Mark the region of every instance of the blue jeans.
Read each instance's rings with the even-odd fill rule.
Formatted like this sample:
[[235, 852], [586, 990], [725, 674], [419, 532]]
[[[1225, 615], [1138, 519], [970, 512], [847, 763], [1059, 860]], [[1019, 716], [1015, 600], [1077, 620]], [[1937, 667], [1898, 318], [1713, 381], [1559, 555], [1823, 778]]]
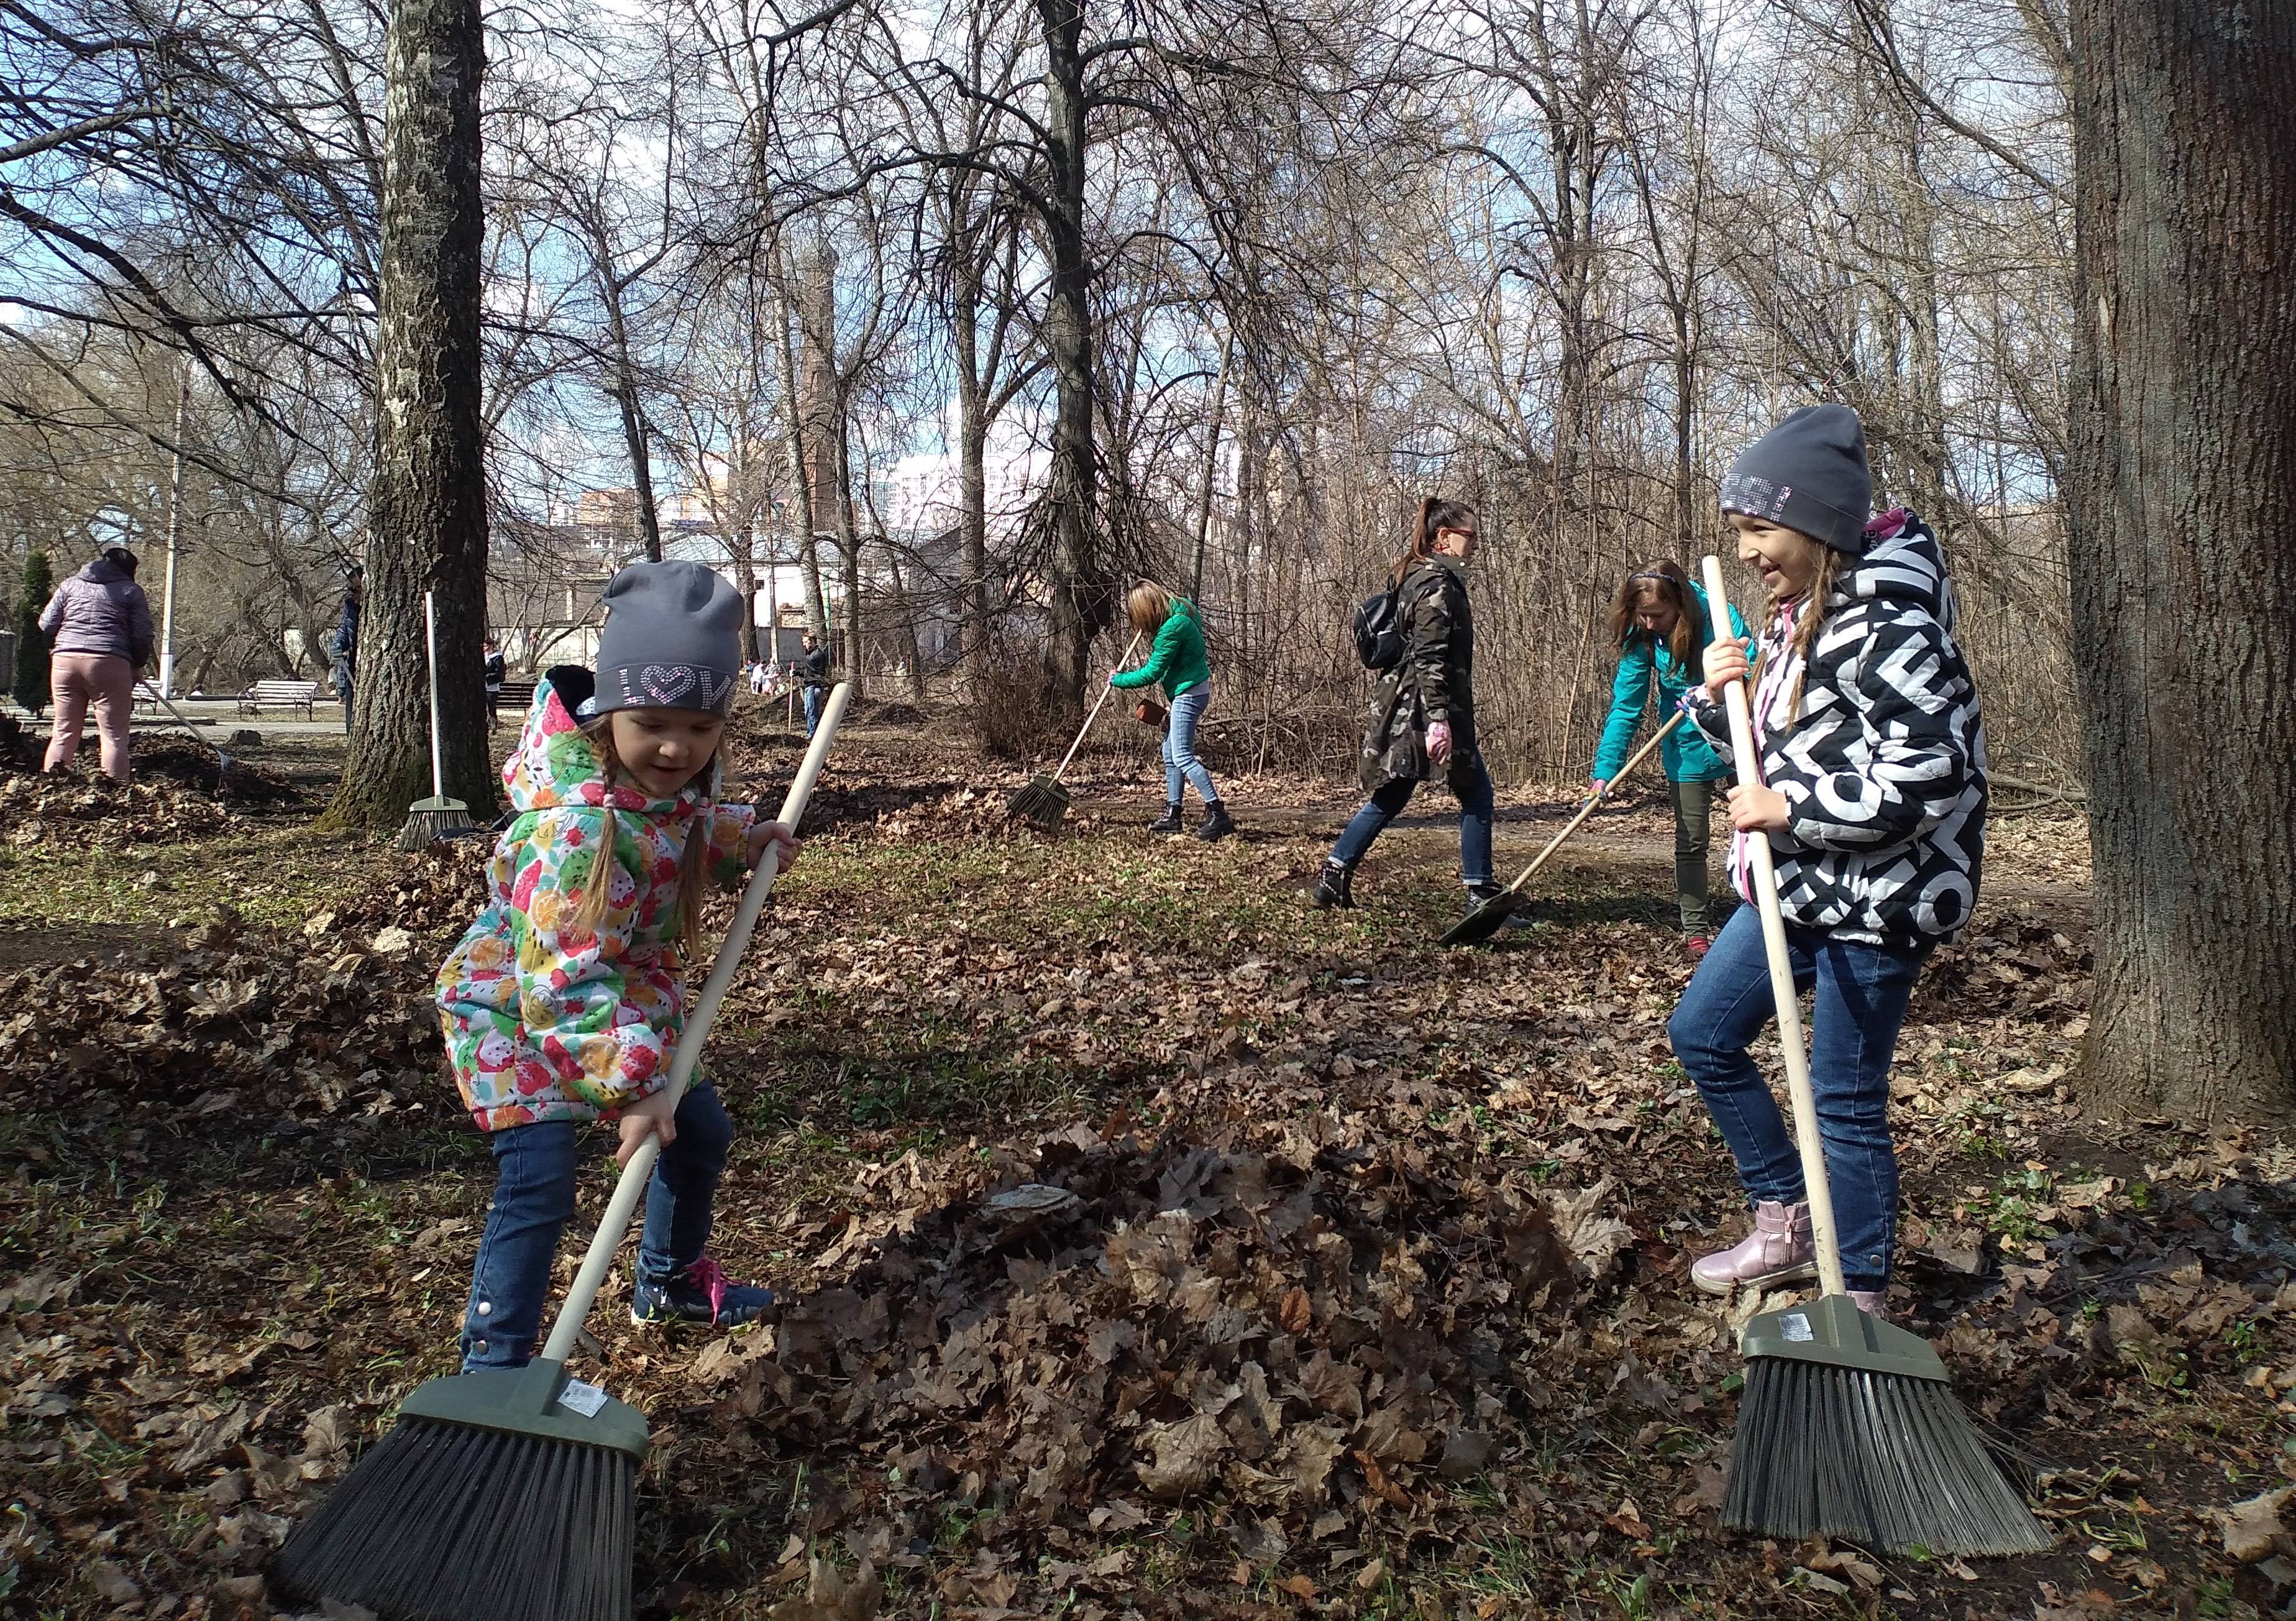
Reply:
[[808, 737], [814, 736], [818, 725], [822, 708], [824, 688], [808, 684], [801, 690], [801, 700]]
[[[1461, 805], [1461, 872], [1464, 882], [1471, 885], [1491, 884], [1494, 792], [1489, 774], [1479, 757], [1467, 764], [1453, 763], [1447, 779]], [[1419, 784], [1413, 778], [1399, 778], [1382, 784], [1349, 822], [1331, 852], [1330, 860], [1352, 870], [1382, 831], [1402, 810]]]
[[[498, 1181], [476, 1260], [462, 1337], [463, 1370], [523, 1366], [534, 1354], [559, 1238], [575, 1207], [579, 1139], [584, 1123], [557, 1120], [496, 1130], [488, 1140], [497, 1163]], [[649, 1187], [637, 1268], [639, 1279], [651, 1283], [672, 1276], [702, 1256], [711, 1230], [715, 1189], [726, 1164], [732, 1136], [731, 1120], [709, 1082], [697, 1080], [682, 1098], [676, 1114], [676, 1138], [661, 1153]]]
[[1171, 699], [1169, 709], [1169, 723], [1161, 753], [1166, 769], [1168, 802], [1177, 805], [1182, 802], [1185, 784], [1193, 785], [1207, 805], [1218, 802], [1219, 794], [1211, 777], [1196, 754], [1194, 747], [1195, 734], [1209, 701], [1209, 686], [1200, 685]]
[[[1898, 1207], [1898, 1171], [1888, 1123], [1889, 1076], [1894, 1048], [1914, 985], [1931, 947], [1884, 947], [1850, 942], [1788, 923], [1786, 934], [1797, 990], [1816, 989], [1810, 1024], [1810, 1073], [1846, 1281], [1850, 1288], [1880, 1290], [1890, 1277]], [[1667, 1028], [1674, 1052], [1695, 1084], [1732, 1152], [1750, 1199], [1792, 1204], [1807, 1197], [1800, 1159], [1775, 1098], [1746, 1049], [1775, 1012], [1757, 907], [1748, 903], [1734, 912], [1700, 965]]]

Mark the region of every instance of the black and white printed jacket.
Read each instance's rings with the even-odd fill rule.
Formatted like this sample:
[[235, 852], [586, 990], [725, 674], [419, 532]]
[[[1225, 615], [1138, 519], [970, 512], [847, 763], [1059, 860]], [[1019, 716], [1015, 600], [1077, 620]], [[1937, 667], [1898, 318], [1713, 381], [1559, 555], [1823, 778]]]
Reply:
[[[1752, 709], [1764, 780], [1788, 802], [1790, 827], [1769, 834], [1784, 914], [1789, 922], [1856, 941], [1898, 947], [1952, 941], [1966, 926], [1979, 893], [1988, 794], [1986, 753], [1978, 695], [1955, 635], [1956, 607], [1935, 534], [1917, 517], [1898, 510], [1869, 523], [1866, 555], [1844, 560], [1804, 672], [1789, 643], [1797, 616], [1783, 612], [1761, 630], [1761, 668]], [[1732, 755], [1726, 710], [1698, 686], [1682, 702], [1691, 720], [1726, 761]], [[1752, 898], [1742, 833], [1733, 839], [1730, 876], [1742, 894]]]

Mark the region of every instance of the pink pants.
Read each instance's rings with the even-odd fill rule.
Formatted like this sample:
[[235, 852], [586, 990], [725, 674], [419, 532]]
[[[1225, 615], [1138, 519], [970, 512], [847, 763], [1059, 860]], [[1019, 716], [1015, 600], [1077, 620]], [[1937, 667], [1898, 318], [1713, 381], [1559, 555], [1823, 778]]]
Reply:
[[107, 775], [124, 781], [129, 778], [129, 724], [133, 701], [134, 671], [128, 660], [120, 655], [69, 652], [52, 655], [52, 693], [56, 719], [44, 768], [52, 770], [70, 762], [79, 748], [84, 720], [92, 704], [99, 732], [102, 768]]

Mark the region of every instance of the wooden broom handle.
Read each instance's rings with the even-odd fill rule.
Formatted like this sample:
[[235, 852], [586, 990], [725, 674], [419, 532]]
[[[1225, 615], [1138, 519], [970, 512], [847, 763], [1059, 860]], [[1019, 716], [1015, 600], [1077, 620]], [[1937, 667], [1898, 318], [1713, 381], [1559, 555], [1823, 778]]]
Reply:
[[1685, 714], [1678, 709], [1609, 779], [1602, 792], [1590, 795], [1570, 822], [1561, 829], [1516, 879], [1506, 887], [1511, 894], [1520, 890], [1563, 842], [1573, 834], [1608, 795], [1610, 788], [1628, 775], [1685, 720]]
[[[1059, 782], [1090, 730], [1101, 709], [1115, 688], [1106, 684], [1066, 754], [1052, 777], [1053, 782]], [[1141, 633], [1136, 631], [1119, 662], [1128, 662], [1139, 644]]]
[[[1799, 1005], [1767, 832], [1755, 829], [1745, 836], [1772, 986], [1777, 1021], [1823, 1293], [1833, 1296], [1846, 1293], [1837, 1230]], [[1745, 682], [1732, 682], [1724, 694], [1739, 786], [1762, 786]], [[1728, 602], [1719, 555], [1710, 554], [1702, 562], [1714, 643], [1728, 638]]]
[[[583, 1263], [542, 1352], [544, 1359], [562, 1363], [574, 1349], [582, 1326], [647, 1189], [661, 1145], [659, 1134], [650, 1132], [627, 1160]], [[694, 1071], [709, 1030], [779, 873], [778, 853], [769, 847], [744, 889], [733, 920], [676, 1044], [665, 1091], [674, 1110]], [[784, 798], [777, 821], [795, 832], [851, 694], [849, 682], [834, 687], [804, 760]]]

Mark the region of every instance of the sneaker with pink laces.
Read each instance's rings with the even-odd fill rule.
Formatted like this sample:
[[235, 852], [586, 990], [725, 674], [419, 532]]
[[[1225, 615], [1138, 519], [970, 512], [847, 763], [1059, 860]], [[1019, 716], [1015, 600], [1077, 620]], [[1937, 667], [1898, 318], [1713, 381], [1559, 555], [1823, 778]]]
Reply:
[[1699, 1258], [1690, 1269], [1693, 1284], [1703, 1292], [1728, 1296], [1735, 1288], [1764, 1288], [1815, 1277], [1815, 1251], [1807, 1202], [1789, 1205], [1765, 1200], [1755, 1206], [1753, 1230], [1733, 1247]]
[[739, 1327], [758, 1321], [777, 1304], [770, 1288], [730, 1280], [715, 1260], [706, 1255], [680, 1271], [656, 1280], [639, 1280], [634, 1291], [631, 1308], [632, 1322], [639, 1324], [687, 1321], [724, 1328]]

